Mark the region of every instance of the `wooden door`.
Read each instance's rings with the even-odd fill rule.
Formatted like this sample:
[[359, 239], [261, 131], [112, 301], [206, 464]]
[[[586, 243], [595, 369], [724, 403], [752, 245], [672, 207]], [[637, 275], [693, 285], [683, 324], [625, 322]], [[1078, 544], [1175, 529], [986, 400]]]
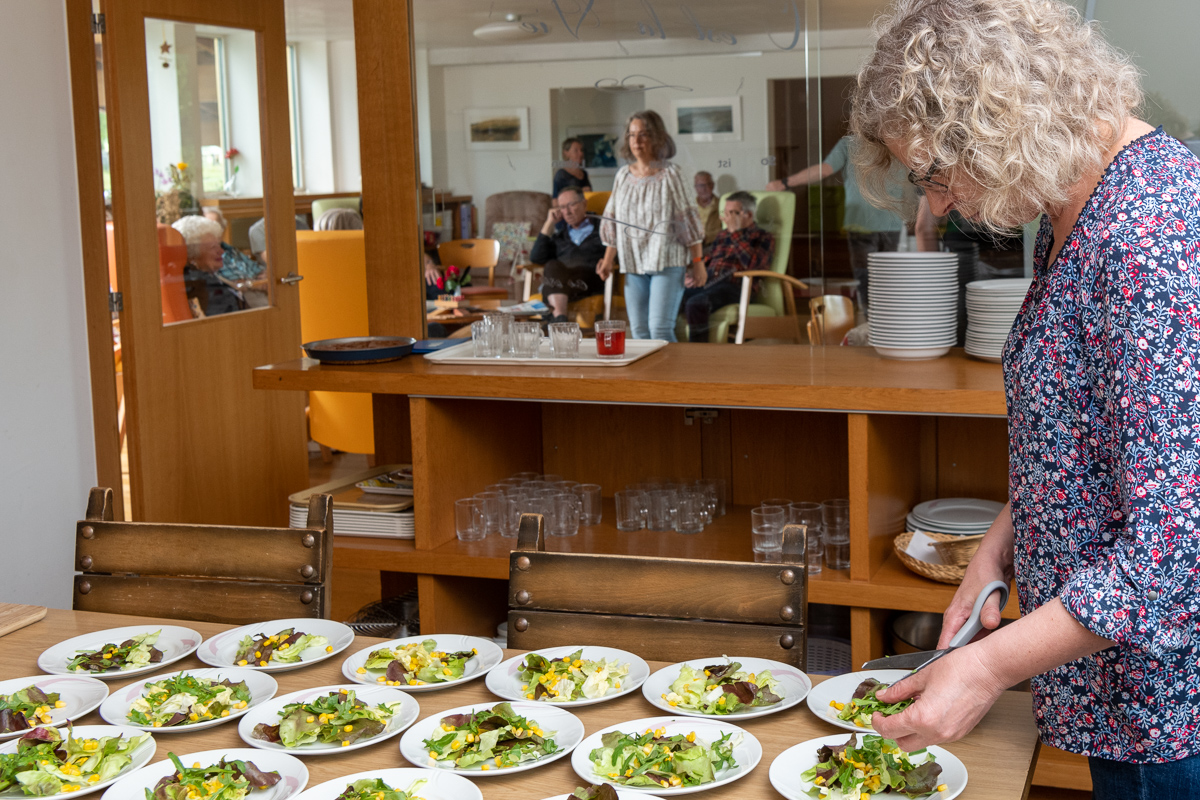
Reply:
[[[286, 526], [288, 494], [308, 485], [303, 395], [297, 394], [253, 390], [250, 371], [256, 366], [291, 359], [300, 353], [297, 287], [279, 281], [296, 267], [284, 10], [283, 0], [101, 0], [107, 29], [103, 35], [112, 176], [112, 202], [119, 283], [123, 293], [122, 326], [133, 520]], [[171, 197], [182, 207], [212, 191], [210, 161], [225, 169], [211, 143], [215, 110], [195, 85], [207, 80], [219, 95], [215, 115], [224, 145], [240, 150], [237, 163], [245, 195], [263, 197], [270, 268], [231, 294], [217, 281], [210, 235], [199, 236], [195, 250], [157, 215], [174, 214]], [[170, 184], [174, 157], [200, 173], [183, 171], [174, 188]], [[188, 292], [208, 317], [191, 319]], [[257, 296], [256, 307], [239, 310]], [[215, 80], [205, 69], [223, 73]]]

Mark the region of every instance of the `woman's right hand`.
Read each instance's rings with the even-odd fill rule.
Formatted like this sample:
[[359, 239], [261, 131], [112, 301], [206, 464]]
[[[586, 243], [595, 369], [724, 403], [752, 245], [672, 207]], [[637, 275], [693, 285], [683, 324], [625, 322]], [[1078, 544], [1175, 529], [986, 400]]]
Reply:
[[431, 259], [426, 258], [424, 265], [424, 275], [427, 285], [435, 285], [437, 281], [441, 276], [441, 272]]
[[610, 275], [614, 272], [614, 265], [612, 262], [602, 258], [597, 264], [596, 271], [597, 275], [603, 280], [607, 280]]
[[[971, 561], [963, 581], [945, 612], [937, 649], [946, 648], [951, 640], [968, 620], [979, 593], [988, 583], [998, 580], [1010, 584], [1014, 576], [1012, 557], [1013, 549], [1013, 529], [1009, 507], [1006, 505], [981, 542], [979, 549]], [[985, 603], [981, 612], [981, 621], [984, 630], [975, 638], [982, 637], [999, 627], [1001, 619], [1000, 593], [994, 591]]]

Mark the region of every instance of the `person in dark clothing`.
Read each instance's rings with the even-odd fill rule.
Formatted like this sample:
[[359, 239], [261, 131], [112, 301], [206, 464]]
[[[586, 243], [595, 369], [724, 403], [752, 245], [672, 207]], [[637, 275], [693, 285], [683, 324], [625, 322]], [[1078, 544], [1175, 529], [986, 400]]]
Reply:
[[544, 266], [541, 290], [544, 301], [551, 307], [555, 322], [565, 321], [569, 302], [604, 292], [604, 281], [596, 274], [596, 264], [604, 257], [605, 247], [600, 238], [598, 227], [586, 214], [586, 205], [582, 192], [574, 187], [562, 190], [548, 214], [545, 222], [530, 252], [530, 261]]
[[564, 166], [557, 170], [553, 179], [552, 197], [557, 198], [562, 191], [567, 188], [575, 187], [583, 191], [591, 191], [590, 179], [587, 172], [583, 167], [585, 156], [582, 142], [577, 138], [572, 137], [565, 140], [562, 147], [562, 154]]

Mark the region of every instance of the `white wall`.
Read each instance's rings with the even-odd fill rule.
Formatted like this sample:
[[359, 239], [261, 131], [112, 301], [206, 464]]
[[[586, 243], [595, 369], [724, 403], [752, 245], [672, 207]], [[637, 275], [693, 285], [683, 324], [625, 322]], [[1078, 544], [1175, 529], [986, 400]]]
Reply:
[[7, 298], [0, 316], [0, 336], [7, 344], [0, 353], [0, 483], [5, 511], [0, 529], [0, 553], [7, 568], [0, 582], [0, 602], [32, 603], [64, 608], [70, 607], [75, 522], [83, 516], [88, 490], [96, 481], [84, 307], [78, 201], [63, 3], [0, 0], [0, 76], [0, 107], [10, 110], [0, 118], [0, 186], [0, 238], [5, 244], [0, 263]]
[[297, 72], [297, 87], [302, 151], [303, 191], [309, 194], [361, 191], [361, 171], [359, 153], [355, 51], [353, 41], [307, 40], [296, 42]]
[[342, 192], [361, 191], [361, 173], [359, 139], [355, 50], [353, 41], [331, 41], [328, 48], [330, 97], [334, 153], [335, 191]]

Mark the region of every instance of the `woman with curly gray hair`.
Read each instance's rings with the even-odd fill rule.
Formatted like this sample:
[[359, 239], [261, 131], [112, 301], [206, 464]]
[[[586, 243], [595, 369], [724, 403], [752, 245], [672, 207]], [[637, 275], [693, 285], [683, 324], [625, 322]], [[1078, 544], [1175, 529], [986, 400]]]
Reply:
[[1195, 653], [1200, 641], [1200, 306], [1200, 163], [1181, 143], [1133, 116], [1142, 98], [1137, 71], [1068, 5], [1058, 0], [899, 0], [878, 22], [876, 51], [858, 75], [851, 126], [860, 143], [854, 154], [865, 193], [884, 204], [886, 171], [899, 162], [939, 216], [953, 209], [985, 227], [1000, 229], [1042, 217], [1035, 253], [1035, 278], [1006, 343], [1003, 360], [1010, 435], [1009, 502], [991, 527], [945, 615], [940, 648], [962, 627], [980, 590], [991, 581], [1015, 579], [1023, 618], [1000, 630], [999, 595], [993, 594], [983, 614], [986, 635], [878, 694], [885, 703], [918, 698], [904, 713], [874, 719], [875, 730], [907, 749], [959, 738], [971, 730], [1004, 689], [1031, 677], [1035, 712], [1043, 742], [1090, 757], [1096, 797], [1187, 797], [1200, 776], [1200, 672]]

